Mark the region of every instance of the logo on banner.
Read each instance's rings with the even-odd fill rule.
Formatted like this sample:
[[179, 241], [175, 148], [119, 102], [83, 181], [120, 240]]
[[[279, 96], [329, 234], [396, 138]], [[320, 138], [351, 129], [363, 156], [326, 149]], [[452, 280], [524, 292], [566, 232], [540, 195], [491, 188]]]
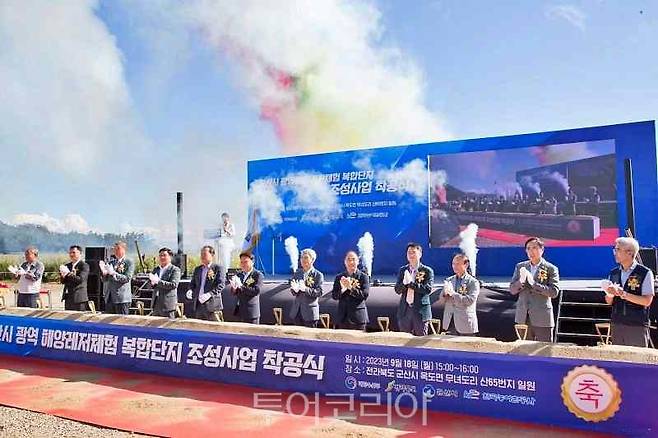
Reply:
[[425, 398], [430, 399], [434, 398], [436, 394], [436, 390], [435, 389], [432, 385], [428, 384], [424, 386], [423, 391], [423, 396], [424, 394]]
[[463, 394], [463, 398], [466, 399], [479, 400], [480, 398], [480, 393], [478, 390], [472, 389], [468, 389], [470, 390], [464, 390]]
[[573, 368], [564, 378], [561, 387], [561, 393], [563, 401], [568, 410], [576, 416], [586, 421], [597, 422], [606, 420], [614, 416], [619, 409], [621, 402], [621, 391], [613, 376], [600, 367], [584, 365]]
[[357, 381], [356, 378], [352, 376], [348, 376], [345, 380], [345, 384], [346, 388], [352, 390], [356, 389], [357, 385]]

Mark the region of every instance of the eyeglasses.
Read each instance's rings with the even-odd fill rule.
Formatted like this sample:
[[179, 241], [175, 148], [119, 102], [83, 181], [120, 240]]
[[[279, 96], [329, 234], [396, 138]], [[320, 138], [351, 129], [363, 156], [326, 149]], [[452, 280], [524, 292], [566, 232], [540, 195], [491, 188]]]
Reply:
[[615, 253], [623, 251], [629, 251], [623, 248], [615, 247], [613, 249], [612, 247], [612, 252]]

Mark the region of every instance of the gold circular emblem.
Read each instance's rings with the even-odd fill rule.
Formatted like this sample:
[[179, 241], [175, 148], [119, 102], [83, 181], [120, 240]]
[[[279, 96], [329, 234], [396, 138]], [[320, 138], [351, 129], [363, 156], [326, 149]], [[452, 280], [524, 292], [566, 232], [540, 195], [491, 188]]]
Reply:
[[573, 368], [564, 378], [561, 387], [561, 393], [563, 401], [568, 410], [576, 416], [586, 421], [597, 422], [606, 420], [614, 416], [619, 409], [621, 402], [621, 391], [614, 377], [604, 370], [595, 366], [584, 365]]

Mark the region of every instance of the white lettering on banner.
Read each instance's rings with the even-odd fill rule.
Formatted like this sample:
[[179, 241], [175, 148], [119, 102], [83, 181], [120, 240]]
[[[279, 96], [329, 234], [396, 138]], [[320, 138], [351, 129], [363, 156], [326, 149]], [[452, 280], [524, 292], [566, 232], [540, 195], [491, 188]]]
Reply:
[[507, 394], [503, 394], [483, 392], [481, 395], [482, 400], [489, 400], [504, 403], [515, 404], [519, 404], [533, 406], [535, 405], [536, 401], [535, 397], [521, 396]]
[[190, 343], [186, 359], [186, 363], [194, 365], [202, 365], [208, 368], [220, 368], [237, 369], [243, 371], [256, 372], [258, 349], [254, 349], [246, 347], [210, 345]]
[[41, 333], [41, 347], [49, 348], [59, 350], [76, 351], [106, 355], [117, 355], [118, 336], [114, 335], [71, 331], [56, 329], [46, 329], [44, 328]]
[[182, 342], [146, 338], [142, 337], [123, 337], [121, 349], [121, 353], [137, 359], [149, 360], [154, 360], [164, 362], [180, 363], [182, 354]]
[[23, 345], [28, 343], [32, 344], [36, 346], [38, 342], [38, 332], [39, 332], [38, 328], [30, 327], [18, 326], [16, 331], [16, 335], [15, 342], [19, 345]]
[[333, 183], [330, 186], [333, 192], [338, 195], [347, 195], [364, 194], [368, 194], [372, 193], [372, 181], [363, 181], [361, 182]]
[[13, 328], [15, 327], [8, 325], [0, 325], [0, 342], [11, 343], [12, 343], [13, 337]]
[[[450, 397], [459, 398], [462, 390], [452, 388], [444, 390], [433, 385], [438, 384], [446, 384], [472, 388], [463, 390], [464, 398], [472, 400], [489, 400], [504, 403], [529, 405], [534, 406], [536, 399], [528, 395], [524, 395], [523, 392], [535, 393], [536, 389], [536, 382], [532, 380], [484, 376], [480, 376], [480, 364], [465, 362], [445, 362], [407, 358], [372, 356], [363, 356], [355, 354], [345, 354], [344, 359], [344, 370], [346, 374], [360, 378], [364, 376], [389, 380], [387, 384], [395, 390], [405, 386], [404, 381], [410, 381], [414, 384], [408, 386], [415, 390], [417, 383], [426, 383], [422, 391], [431, 397]], [[517, 391], [522, 393], [508, 395], [481, 391], [474, 388], [492, 388]]]
[[274, 372], [275, 375], [282, 374], [287, 377], [298, 378], [304, 374], [315, 375], [317, 380], [322, 380], [324, 372], [325, 360], [325, 355], [319, 355], [288, 352], [284, 352], [276, 350], [266, 349], [264, 352], [264, 356], [262, 364], [263, 368]]

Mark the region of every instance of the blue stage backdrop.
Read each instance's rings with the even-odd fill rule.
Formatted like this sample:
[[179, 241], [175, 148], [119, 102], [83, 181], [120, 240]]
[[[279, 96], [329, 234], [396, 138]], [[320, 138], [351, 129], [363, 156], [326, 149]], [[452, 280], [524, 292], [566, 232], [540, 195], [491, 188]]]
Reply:
[[253, 161], [248, 162], [248, 182], [250, 190], [250, 230], [246, 244], [255, 247], [259, 267], [268, 273], [287, 274], [292, 270], [284, 243], [291, 235], [297, 239], [299, 249], [311, 247], [318, 252], [317, 267], [329, 275], [340, 272], [345, 251], [357, 248], [357, 242], [368, 231], [374, 239], [374, 259], [372, 270], [376, 275], [393, 275], [405, 261], [405, 245], [412, 240], [424, 246], [424, 261], [441, 274], [450, 273], [450, 260], [462, 240], [460, 233], [471, 223], [478, 224], [477, 244], [479, 248], [477, 266], [478, 276], [511, 276], [515, 262], [525, 258], [523, 243], [527, 236], [538, 235], [547, 241], [546, 258], [558, 265], [563, 277], [598, 277], [606, 275], [614, 261], [609, 247], [627, 226], [623, 166], [624, 158], [632, 159], [635, 194], [637, 236], [643, 246], [658, 245], [658, 230], [655, 226], [658, 201], [658, 178], [654, 121], [530, 134], [369, 149]]
[[[655, 436], [658, 425], [658, 368], [654, 365], [641, 365], [632, 363], [464, 352], [421, 348], [366, 345], [143, 327], [137, 327], [0, 315], [0, 354], [36, 357], [126, 370], [258, 387], [266, 392], [279, 391], [308, 393], [340, 398], [344, 410], [335, 415], [348, 416], [356, 412], [347, 408], [356, 397], [371, 405], [383, 405], [398, 412], [401, 405], [419, 413], [424, 409], [460, 413], [581, 429], [630, 436]], [[314, 395], [308, 415], [313, 415]]]

